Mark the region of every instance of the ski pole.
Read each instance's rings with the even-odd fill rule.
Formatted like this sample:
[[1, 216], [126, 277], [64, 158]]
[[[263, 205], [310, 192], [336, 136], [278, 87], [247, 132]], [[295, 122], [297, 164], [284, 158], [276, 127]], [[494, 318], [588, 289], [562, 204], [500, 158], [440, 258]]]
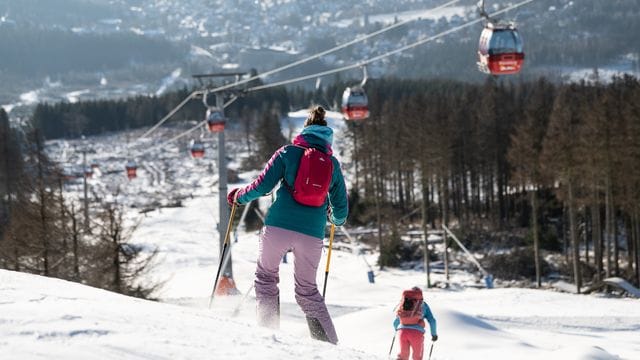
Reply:
[[252, 284], [240, 301], [237, 305], [232, 314], [232, 317], [235, 317], [239, 315], [241, 308], [245, 301], [248, 297], [252, 289], [254, 288], [255, 284], [256, 283], [252, 283]]
[[215, 280], [213, 289], [210, 297], [209, 308], [210, 308], [213, 300], [218, 283], [219, 278], [223, 265], [227, 249], [229, 242], [230, 233], [237, 204], [234, 202], [231, 209], [231, 212], [227, 226], [222, 252], [220, 258], [220, 263], [217, 272]]
[[332, 245], [334, 237], [335, 229], [335, 224], [332, 223], [330, 232], [330, 236], [329, 247], [326, 266], [325, 273], [324, 283], [323, 288], [323, 298], [325, 297], [327, 281], [329, 272], [331, 254], [332, 250]]
[[429, 353], [429, 355], [428, 359], [430, 360], [431, 358], [432, 353], [434, 345], [434, 341], [433, 343], [432, 341]]
[[397, 329], [394, 333], [394, 334], [391, 344], [389, 352], [389, 355], [388, 356], [390, 357], [392, 353], [392, 350], [394, 345], [397, 332]]

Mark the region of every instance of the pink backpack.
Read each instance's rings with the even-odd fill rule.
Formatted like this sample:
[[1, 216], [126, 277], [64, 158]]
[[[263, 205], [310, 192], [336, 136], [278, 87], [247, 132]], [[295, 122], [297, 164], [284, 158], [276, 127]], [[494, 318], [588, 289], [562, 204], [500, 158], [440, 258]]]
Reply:
[[412, 289], [403, 291], [401, 300], [396, 309], [396, 314], [399, 318], [402, 325], [419, 325], [423, 327], [425, 326], [423, 318], [423, 310], [422, 306], [423, 302], [423, 295], [421, 290], [417, 289]]
[[294, 199], [299, 203], [306, 206], [319, 207], [325, 203], [333, 173], [333, 164], [331, 156], [315, 148], [303, 148], [304, 152], [300, 160], [293, 188], [291, 192]]

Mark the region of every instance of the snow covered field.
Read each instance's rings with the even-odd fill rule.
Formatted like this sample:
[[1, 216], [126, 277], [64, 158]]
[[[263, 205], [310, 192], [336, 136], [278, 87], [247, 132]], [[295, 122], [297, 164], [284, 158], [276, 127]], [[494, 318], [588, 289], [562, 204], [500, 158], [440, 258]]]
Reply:
[[[167, 184], [174, 181], [180, 190], [195, 188], [182, 202], [183, 207], [163, 208], [141, 214], [130, 212], [140, 223], [132, 241], [160, 251], [155, 266], [144, 281], [162, 282], [165, 286], [156, 294], [160, 302], [143, 301], [59, 280], [0, 270], [0, 359], [369, 359], [386, 359], [393, 336], [393, 311], [402, 290], [416, 285], [424, 287], [425, 275], [419, 271], [395, 269], [375, 270], [375, 283], [370, 283], [367, 278], [368, 264], [375, 264], [376, 254], [359, 255], [341, 250], [333, 250], [326, 297], [340, 340], [337, 347], [310, 339], [303, 314], [295, 302], [293, 290], [292, 255], [281, 266], [281, 330], [275, 331], [257, 327], [254, 314], [255, 298], [251, 288], [258, 249], [257, 233], [239, 230], [232, 238], [233, 271], [238, 290], [250, 296], [241, 304], [242, 296], [217, 296], [210, 310], [208, 304], [218, 263], [218, 198], [216, 180], [200, 162], [186, 160], [186, 152], [170, 147], [157, 159], [146, 158], [149, 169], [139, 172], [141, 177], [128, 184], [122, 175], [103, 175], [91, 180], [93, 186], [101, 190], [117, 176], [124, 187], [123, 196], [153, 197], [177, 190]], [[473, 274], [453, 273], [451, 289], [430, 289], [424, 292], [438, 322], [439, 341], [435, 344], [432, 359], [576, 359], [640, 359], [640, 300], [609, 298], [599, 295], [574, 295], [541, 290], [507, 288], [486, 290], [460, 286], [475, 280]], [[299, 127], [305, 112], [290, 115], [282, 129]], [[119, 165], [125, 161], [98, 150], [95, 156]], [[177, 163], [184, 165], [165, 178], [157, 175]], [[321, 288], [324, 278], [325, 254], [317, 278]], [[114, 150], [113, 137], [105, 137], [105, 144]], [[432, 281], [444, 281], [441, 274], [432, 274]], [[348, 163], [348, 152], [335, 151]], [[334, 117], [329, 122], [339, 129], [338, 118]], [[251, 176], [240, 174], [243, 181], [251, 181]], [[338, 130], [335, 142], [340, 143], [342, 134]], [[239, 308], [238, 316], [231, 315]]]

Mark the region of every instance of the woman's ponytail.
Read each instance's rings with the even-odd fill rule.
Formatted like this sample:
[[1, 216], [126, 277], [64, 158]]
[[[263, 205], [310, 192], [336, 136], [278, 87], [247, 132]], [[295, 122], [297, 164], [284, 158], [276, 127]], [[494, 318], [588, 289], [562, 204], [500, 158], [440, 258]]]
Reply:
[[327, 121], [326, 123], [325, 116], [326, 112], [322, 106], [316, 106], [311, 109], [311, 110], [308, 117], [304, 123], [304, 127], [306, 127], [312, 125], [316, 125], [327, 126]]

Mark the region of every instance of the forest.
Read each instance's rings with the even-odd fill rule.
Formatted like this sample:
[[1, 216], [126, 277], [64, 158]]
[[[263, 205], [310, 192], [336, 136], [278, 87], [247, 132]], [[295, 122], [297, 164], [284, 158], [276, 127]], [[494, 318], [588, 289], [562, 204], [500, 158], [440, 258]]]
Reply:
[[[640, 85], [636, 79], [624, 76], [609, 83], [555, 85], [543, 79], [531, 83], [511, 84], [490, 80], [482, 85], [471, 85], [455, 82], [429, 82], [411, 81], [389, 82], [368, 88], [372, 117], [365, 123], [351, 125], [358, 165], [353, 198], [364, 204], [362, 212], [356, 206], [353, 216], [367, 222], [377, 215], [379, 224], [396, 224], [416, 207], [420, 207], [422, 226], [438, 227], [438, 222], [455, 225], [471, 247], [491, 246], [513, 249], [531, 247], [538, 285], [542, 268], [541, 251], [563, 251], [571, 268], [570, 272], [579, 292], [585, 282], [596, 282], [611, 275], [622, 276], [638, 282], [639, 180], [637, 169], [640, 162], [640, 108], [636, 100], [640, 94]], [[397, 249], [401, 243], [393, 237], [380, 238], [380, 248]], [[502, 243], [495, 244], [498, 232], [510, 234]], [[486, 231], [494, 244], [482, 243], [480, 237]], [[526, 229], [524, 236], [517, 237], [518, 229]], [[394, 264], [396, 258], [389, 256], [389, 263]]]
[[[456, 232], [467, 247], [479, 253], [507, 253], [510, 267], [490, 256], [483, 259], [494, 272], [515, 278], [523, 278], [538, 286], [550, 273], [547, 255], [558, 255], [563, 265], [559, 272], [570, 276], [578, 291], [609, 276], [621, 276], [638, 285], [640, 278], [640, 103], [640, 81], [625, 75], [606, 82], [559, 84], [543, 78], [519, 83], [490, 79], [481, 84], [442, 80], [371, 79], [367, 84], [371, 117], [365, 121], [347, 124], [355, 173], [349, 180], [351, 206], [350, 225], [363, 225], [379, 229], [374, 240], [381, 250], [379, 266], [396, 266], [420, 256], [421, 252], [405, 248], [400, 238], [401, 232], [411, 228], [434, 229], [445, 223]], [[187, 95], [187, 89], [158, 98], [142, 97], [119, 101], [39, 105], [34, 114], [33, 122], [46, 138], [74, 136], [152, 125]], [[278, 88], [245, 96], [228, 108], [233, 130], [243, 132], [247, 148], [263, 161], [284, 142], [278, 118], [290, 110], [318, 103], [331, 107], [337, 104], [345, 85], [339, 83], [310, 92], [299, 89]], [[203, 105], [194, 100], [177, 116], [182, 119], [201, 118]], [[255, 161], [245, 165], [258, 168], [263, 163]]]
[[83, 205], [79, 200], [64, 194], [64, 186], [67, 179], [59, 167], [49, 159], [45, 152], [43, 138], [39, 129], [31, 129], [25, 132], [11, 128], [6, 111], [0, 109], [0, 268], [37, 274], [69, 280], [133, 296], [149, 297], [158, 284], [139, 284], [135, 282], [142, 272], [149, 270], [149, 265], [156, 253], [144, 254], [139, 246], [130, 243], [129, 238], [136, 225], [126, 224], [124, 220], [125, 208], [116, 202], [102, 202], [90, 205], [95, 208], [89, 212], [88, 204]]

